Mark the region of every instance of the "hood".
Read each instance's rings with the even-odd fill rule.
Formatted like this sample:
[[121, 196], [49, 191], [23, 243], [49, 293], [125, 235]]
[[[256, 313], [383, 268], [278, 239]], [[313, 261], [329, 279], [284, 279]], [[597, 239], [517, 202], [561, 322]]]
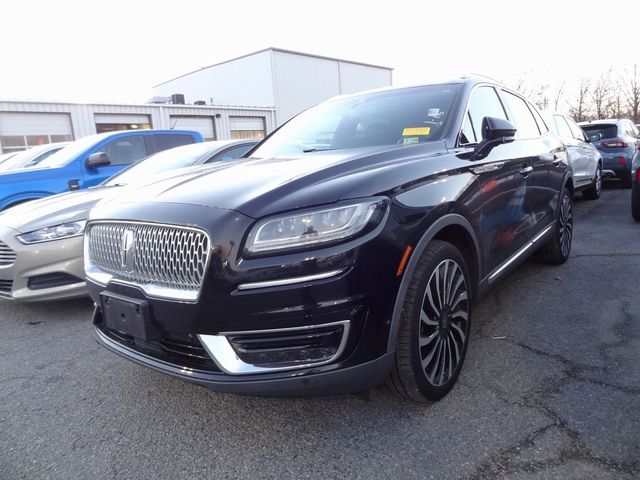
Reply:
[[[213, 169], [202, 169], [174, 176], [145, 185], [111, 200], [111, 205], [135, 202], [158, 202], [195, 205], [234, 210], [254, 218], [280, 211], [334, 202], [343, 199], [376, 195], [408, 182], [441, 172], [449, 167], [452, 156], [448, 155], [444, 142], [433, 142], [408, 147], [404, 146], [395, 147], [383, 146], [335, 151], [322, 151], [309, 153], [294, 157], [278, 157], [263, 159], [246, 159], [223, 168]], [[453, 157], [458, 162], [462, 161]]]
[[89, 189], [64, 193], [47, 197], [42, 199], [27, 202], [8, 209], [0, 213], [0, 225], [8, 227], [23, 233], [58, 224], [86, 219], [92, 207], [100, 200], [111, 193], [121, 190], [117, 187], [95, 187]]

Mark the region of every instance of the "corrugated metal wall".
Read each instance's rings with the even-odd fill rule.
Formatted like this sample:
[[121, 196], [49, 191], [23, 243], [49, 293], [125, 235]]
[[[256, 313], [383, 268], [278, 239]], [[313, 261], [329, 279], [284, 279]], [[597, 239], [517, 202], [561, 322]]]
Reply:
[[339, 61], [340, 79], [340, 89], [342, 94], [350, 94], [365, 90], [373, 89], [392, 85], [392, 71], [388, 69]]
[[128, 114], [147, 115], [151, 118], [152, 128], [171, 128], [170, 115], [190, 116], [209, 116], [214, 118], [215, 124], [215, 130], [219, 139], [230, 139], [229, 117], [257, 117], [264, 118], [267, 134], [275, 128], [275, 117], [273, 109], [263, 108], [235, 108], [184, 105], [128, 105], [106, 104], [77, 104], [45, 102], [0, 101], [0, 112], [47, 113], [66, 113], [70, 116], [75, 140], [96, 133], [95, 114]]
[[276, 104], [276, 115], [278, 124], [282, 124], [293, 116], [305, 109], [336, 95], [340, 94], [340, 79], [337, 61], [301, 55], [297, 55], [273, 50], [274, 62], [274, 77]]
[[275, 105], [274, 92], [271, 71], [271, 56], [269, 51], [264, 51], [229, 62], [209, 67], [203, 69], [166, 82], [153, 88], [153, 96], [168, 96], [178, 93], [185, 94], [185, 103], [193, 103], [199, 100], [216, 105], [231, 106], [239, 106], [270, 107]]

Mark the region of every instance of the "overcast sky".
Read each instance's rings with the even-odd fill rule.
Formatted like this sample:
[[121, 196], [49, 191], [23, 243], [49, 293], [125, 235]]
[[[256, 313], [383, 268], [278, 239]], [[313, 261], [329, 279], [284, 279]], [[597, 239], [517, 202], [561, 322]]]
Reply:
[[102, 101], [144, 102], [150, 98], [152, 86], [190, 71], [270, 46], [394, 67], [394, 85], [413, 84], [469, 72], [484, 74], [513, 84], [522, 76], [538, 81], [565, 80], [569, 86], [577, 84], [582, 76], [596, 76], [611, 66], [621, 71], [640, 55], [640, 0], [610, 2], [595, 9], [589, 2], [553, 0], [472, 1], [437, 0], [370, 1], [329, 0], [315, 1], [242, 0], [225, 2], [184, 0], [169, 2], [136, 0], [82, 1], [53, 1], [3, 0], [1, 6], [0, 46], [0, 98], [69, 100], [81, 102]]

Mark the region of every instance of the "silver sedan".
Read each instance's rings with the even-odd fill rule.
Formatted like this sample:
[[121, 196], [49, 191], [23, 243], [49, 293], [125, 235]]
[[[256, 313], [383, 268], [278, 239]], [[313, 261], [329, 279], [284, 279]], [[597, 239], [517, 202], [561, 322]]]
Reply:
[[65, 193], [22, 204], [0, 213], [0, 296], [19, 301], [39, 301], [70, 298], [86, 295], [83, 259], [83, 244], [84, 228], [90, 209], [100, 201], [115, 197], [127, 189], [135, 188], [143, 183], [149, 183], [187, 168], [205, 164], [216, 164], [206, 168], [223, 168], [229, 160], [240, 158], [257, 142], [252, 140], [236, 140], [199, 143], [179, 147], [152, 155], [117, 174], [99, 186], [85, 190]]

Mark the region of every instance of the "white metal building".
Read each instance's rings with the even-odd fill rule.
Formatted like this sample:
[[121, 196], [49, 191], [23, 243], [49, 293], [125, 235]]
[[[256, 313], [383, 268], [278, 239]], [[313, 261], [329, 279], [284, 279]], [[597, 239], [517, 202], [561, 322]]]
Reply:
[[207, 104], [269, 106], [275, 108], [276, 124], [280, 125], [301, 111], [336, 95], [353, 93], [364, 90], [388, 86], [392, 84], [392, 72], [391, 68], [273, 48], [260, 51], [194, 71], [163, 83], [154, 87], [154, 96], [167, 97], [176, 94], [182, 94], [187, 104], [199, 101]]
[[108, 104], [82, 104], [22, 101], [0, 101], [0, 153], [5, 153], [43, 144], [78, 139], [87, 135], [109, 131], [142, 128], [187, 129], [199, 131], [206, 140], [238, 138], [261, 138], [275, 128], [275, 113], [273, 108], [262, 108], [215, 106], [142, 104], [138, 105]]
[[123, 104], [83, 104], [25, 101], [0, 101], [0, 154], [20, 150], [41, 144], [78, 139], [87, 135], [116, 130], [143, 128], [168, 128], [197, 130], [208, 140], [236, 138], [261, 138], [299, 112], [333, 96], [392, 85], [392, 69], [385, 67], [273, 48], [269, 48], [183, 75], [154, 87], [154, 97], [167, 98], [175, 94], [173, 103]]

